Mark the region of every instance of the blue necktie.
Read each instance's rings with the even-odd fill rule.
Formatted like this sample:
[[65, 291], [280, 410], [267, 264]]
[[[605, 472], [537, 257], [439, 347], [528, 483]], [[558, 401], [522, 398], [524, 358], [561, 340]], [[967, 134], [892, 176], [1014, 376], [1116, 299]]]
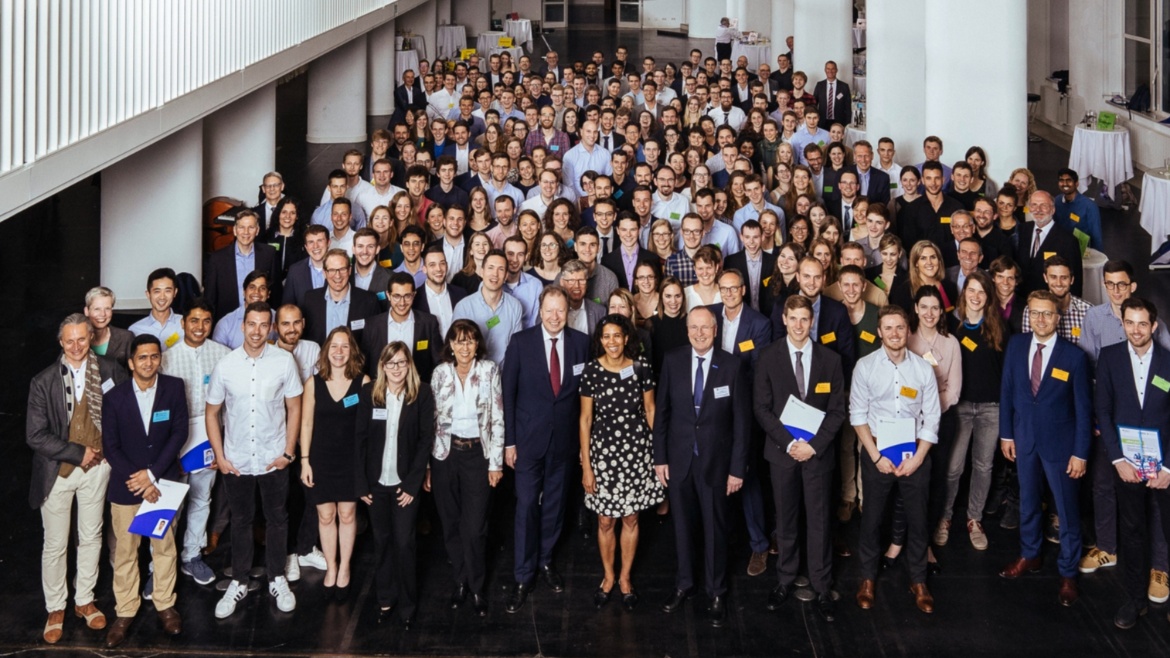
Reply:
[[[694, 390], [693, 395], [696, 417], [698, 417], [702, 403], [703, 396], [704, 382], [703, 364], [705, 357], [697, 357], [698, 364], [697, 365], [694, 378]], [[698, 444], [696, 435], [696, 440], [694, 446], [694, 454], [698, 456]]]

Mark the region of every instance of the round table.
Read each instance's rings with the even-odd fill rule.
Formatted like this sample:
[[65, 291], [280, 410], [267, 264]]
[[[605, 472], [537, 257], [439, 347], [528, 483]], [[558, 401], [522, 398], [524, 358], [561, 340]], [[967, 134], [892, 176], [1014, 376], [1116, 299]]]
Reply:
[[464, 25], [441, 25], [437, 27], [436, 35], [437, 41], [436, 47], [437, 49], [437, 57], [442, 58], [452, 58], [457, 59], [461, 50], [467, 48], [466, 31]]
[[1099, 305], [1109, 301], [1104, 287], [1103, 276], [1103, 270], [1108, 258], [1105, 254], [1089, 247], [1083, 255], [1083, 299], [1093, 305]]
[[508, 19], [504, 21], [505, 34], [513, 38], [513, 44], [517, 46], [525, 43], [527, 48], [531, 53], [532, 49], [532, 27], [530, 19], [521, 18], [516, 20]]
[[1166, 168], [1147, 172], [1143, 178], [1140, 203], [1139, 205], [1140, 223], [1143, 229], [1151, 235], [1151, 253], [1156, 252], [1170, 237], [1170, 173]]
[[846, 146], [851, 148], [855, 142], [866, 139], [866, 129], [855, 127], [851, 125], [846, 127], [845, 132], [845, 142]]
[[731, 60], [734, 65], [740, 56], [746, 56], [749, 64], [749, 70], [754, 71], [758, 68], [760, 64], [771, 64], [771, 51], [770, 44], [749, 44], [737, 41], [732, 44]]
[[1069, 167], [1078, 173], [1080, 181], [1078, 187], [1082, 193], [1087, 190], [1090, 176], [1100, 179], [1103, 183], [1108, 194], [1112, 197], [1116, 186], [1133, 177], [1132, 159], [1129, 131], [1121, 126], [1111, 131], [1104, 131], [1076, 125], [1070, 153]]
[[[499, 39], [508, 35], [502, 31], [489, 31], [478, 34], [476, 47], [478, 54], [485, 55], [489, 53], [490, 49], [499, 45]], [[481, 59], [481, 68], [486, 69], [487, 65], [486, 58], [484, 55]]]
[[395, 52], [396, 74], [396, 80], [402, 80], [403, 74], [408, 69], [414, 71], [417, 77], [419, 69], [419, 57], [417, 51], [412, 50], [400, 50]]

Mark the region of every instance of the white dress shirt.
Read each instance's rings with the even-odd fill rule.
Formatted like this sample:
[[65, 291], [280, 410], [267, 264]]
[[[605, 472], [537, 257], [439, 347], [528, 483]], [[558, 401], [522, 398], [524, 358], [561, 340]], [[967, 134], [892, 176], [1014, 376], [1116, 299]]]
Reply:
[[932, 367], [927, 361], [907, 349], [901, 363], [895, 364], [889, 357], [887, 349], [883, 347], [859, 360], [854, 370], [850, 395], [850, 423], [855, 426], [868, 425], [872, 432], [877, 426], [878, 419], [915, 418], [917, 427], [916, 438], [934, 444], [938, 442], [937, 434], [941, 412], [936, 378]]
[[387, 322], [387, 344], [396, 341], [401, 341], [406, 345], [409, 353], [413, 356], [414, 340], [414, 322], [413, 311], [409, 311], [406, 319], [402, 322], [398, 322], [393, 318], [393, 314], [388, 313]]
[[137, 381], [132, 381], [132, 387], [134, 391], [140, 414], [143, 422], [144, 432], [149, 435], [153, 407], [157, 391], [158, 378], [157, 374], [150, 386], [145, 389], [140, 389]]
[[1057, 335], [1055, 333], [1045, 341], [1039, 341], [1034, 334], [1029, 348], [1027, 364], [1027, 371], [1030, 375], [1033, 361], [1037, 348], [1037, 344], [1042, 342], [1045, 348], [1042, 353], [1042, 365], [1041, 374], [1046, 373], [1048, 369], [1048, 365]]
[[398, 448], [397, 441], [399, 420], [403, 404], [402, 394], [394, 395], [387, 393], [386, 402], [386, 438], [381, 462], [382, 466], [378, 482], [382, 486], [391, 487], [400, 484], [401, 480], [398, 473]]
[[450, 295], [449, 290], [445, 285], [442, 291], [437, 293], [428, 285], [424, 285], [425, 293], [427, 297], [429, 311], [439, 322], [441, 334], [445, 336], [453, 320], [453, 308]]

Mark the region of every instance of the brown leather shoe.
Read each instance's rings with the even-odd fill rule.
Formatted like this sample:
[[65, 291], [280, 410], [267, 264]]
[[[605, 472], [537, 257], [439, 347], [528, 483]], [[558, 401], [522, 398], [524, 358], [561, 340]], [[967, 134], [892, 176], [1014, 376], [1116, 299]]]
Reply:
[[100, 630], [105, 628], [107, 624], [106, 616], [97, 608], [93, 601], [83, 606], [75, 606], [75, 615], [85, 620], [88, 628], [95, 630]]
[[915, 603], [919, 610], [928, 614], [933, 613], [934, 609], [934, 600], [925, 583], [916, 583], [911, 585], [910, 590], [915, 597]]
[[999, 576], [1006, 579], [1016, 579], [1027, 573], [1034, 573], [1040, 571], [1042, 562], [1039, 557], [1031, 559], [1019, 557], [999, 572]]
[[65, 609], [60, 610], [49, 612], [43, 633], [43, 637], [46, 642], [50, 644], [55, 644], [61, 639], [63, 631], [63, 626], [65, 615]]
[[202, 550], [201, 552], [203, 556], [208, 556], [216, 550], [221, 536], [219, 532], [211, 532], [208, 534], [207, 545]]
[[124, 641], [129, 628], [132, 624], [133, 618], [129, 617], [116, 617], [107, 634], [105, 645], [108, 648], [114, 648], [120, 645]]
[[875, 584], [874, 580], [870, 579], [862, 580], [856, 595], [856, 600], [857, 604], [861, 609], [866, 610], [871, 609], [874, 604], [875, 596], [874, 592]]
[[165, 632], [170, 635], [177, 635], [181, 633], [182, 624], [180, 615], [174, 607], [158, 611], [159, 620]]
[[1079, 597], [1077, 582], [1075, 578], [1070, 578], [1062, 577], [1058, 595], [1058, 600], [1062, 606], [1068, 607], [1074, 604]]

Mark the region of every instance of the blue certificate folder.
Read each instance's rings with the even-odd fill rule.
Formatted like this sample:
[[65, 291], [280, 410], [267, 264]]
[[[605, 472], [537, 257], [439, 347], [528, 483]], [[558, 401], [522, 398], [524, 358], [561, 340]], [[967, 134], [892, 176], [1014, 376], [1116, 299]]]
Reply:
[[878, 450], [881, 454], [892, 462], [895, 467], [900, 466], [904, 460], [911, 457], [915, 454], [917, 445], [916, 441], [917, 421], [913, 418], [878, 418], [876, 426], [875, 438]]
[[166, 533], [172, 524], [189, 488], [188, 484], [160, 479], [155, 483], [161, 493], [158, 500], [154, 504], [144, 500], [129, 527], [129, 532], [154, 539], [161, 539]]
[[198, 418], [199, 424], [193, 423], [187, 440], [180, 452], [180, 463], [183, 473], [192, 473], [209, 467], [214, 462], [214, 453], [202, 424], [202, 418]]

